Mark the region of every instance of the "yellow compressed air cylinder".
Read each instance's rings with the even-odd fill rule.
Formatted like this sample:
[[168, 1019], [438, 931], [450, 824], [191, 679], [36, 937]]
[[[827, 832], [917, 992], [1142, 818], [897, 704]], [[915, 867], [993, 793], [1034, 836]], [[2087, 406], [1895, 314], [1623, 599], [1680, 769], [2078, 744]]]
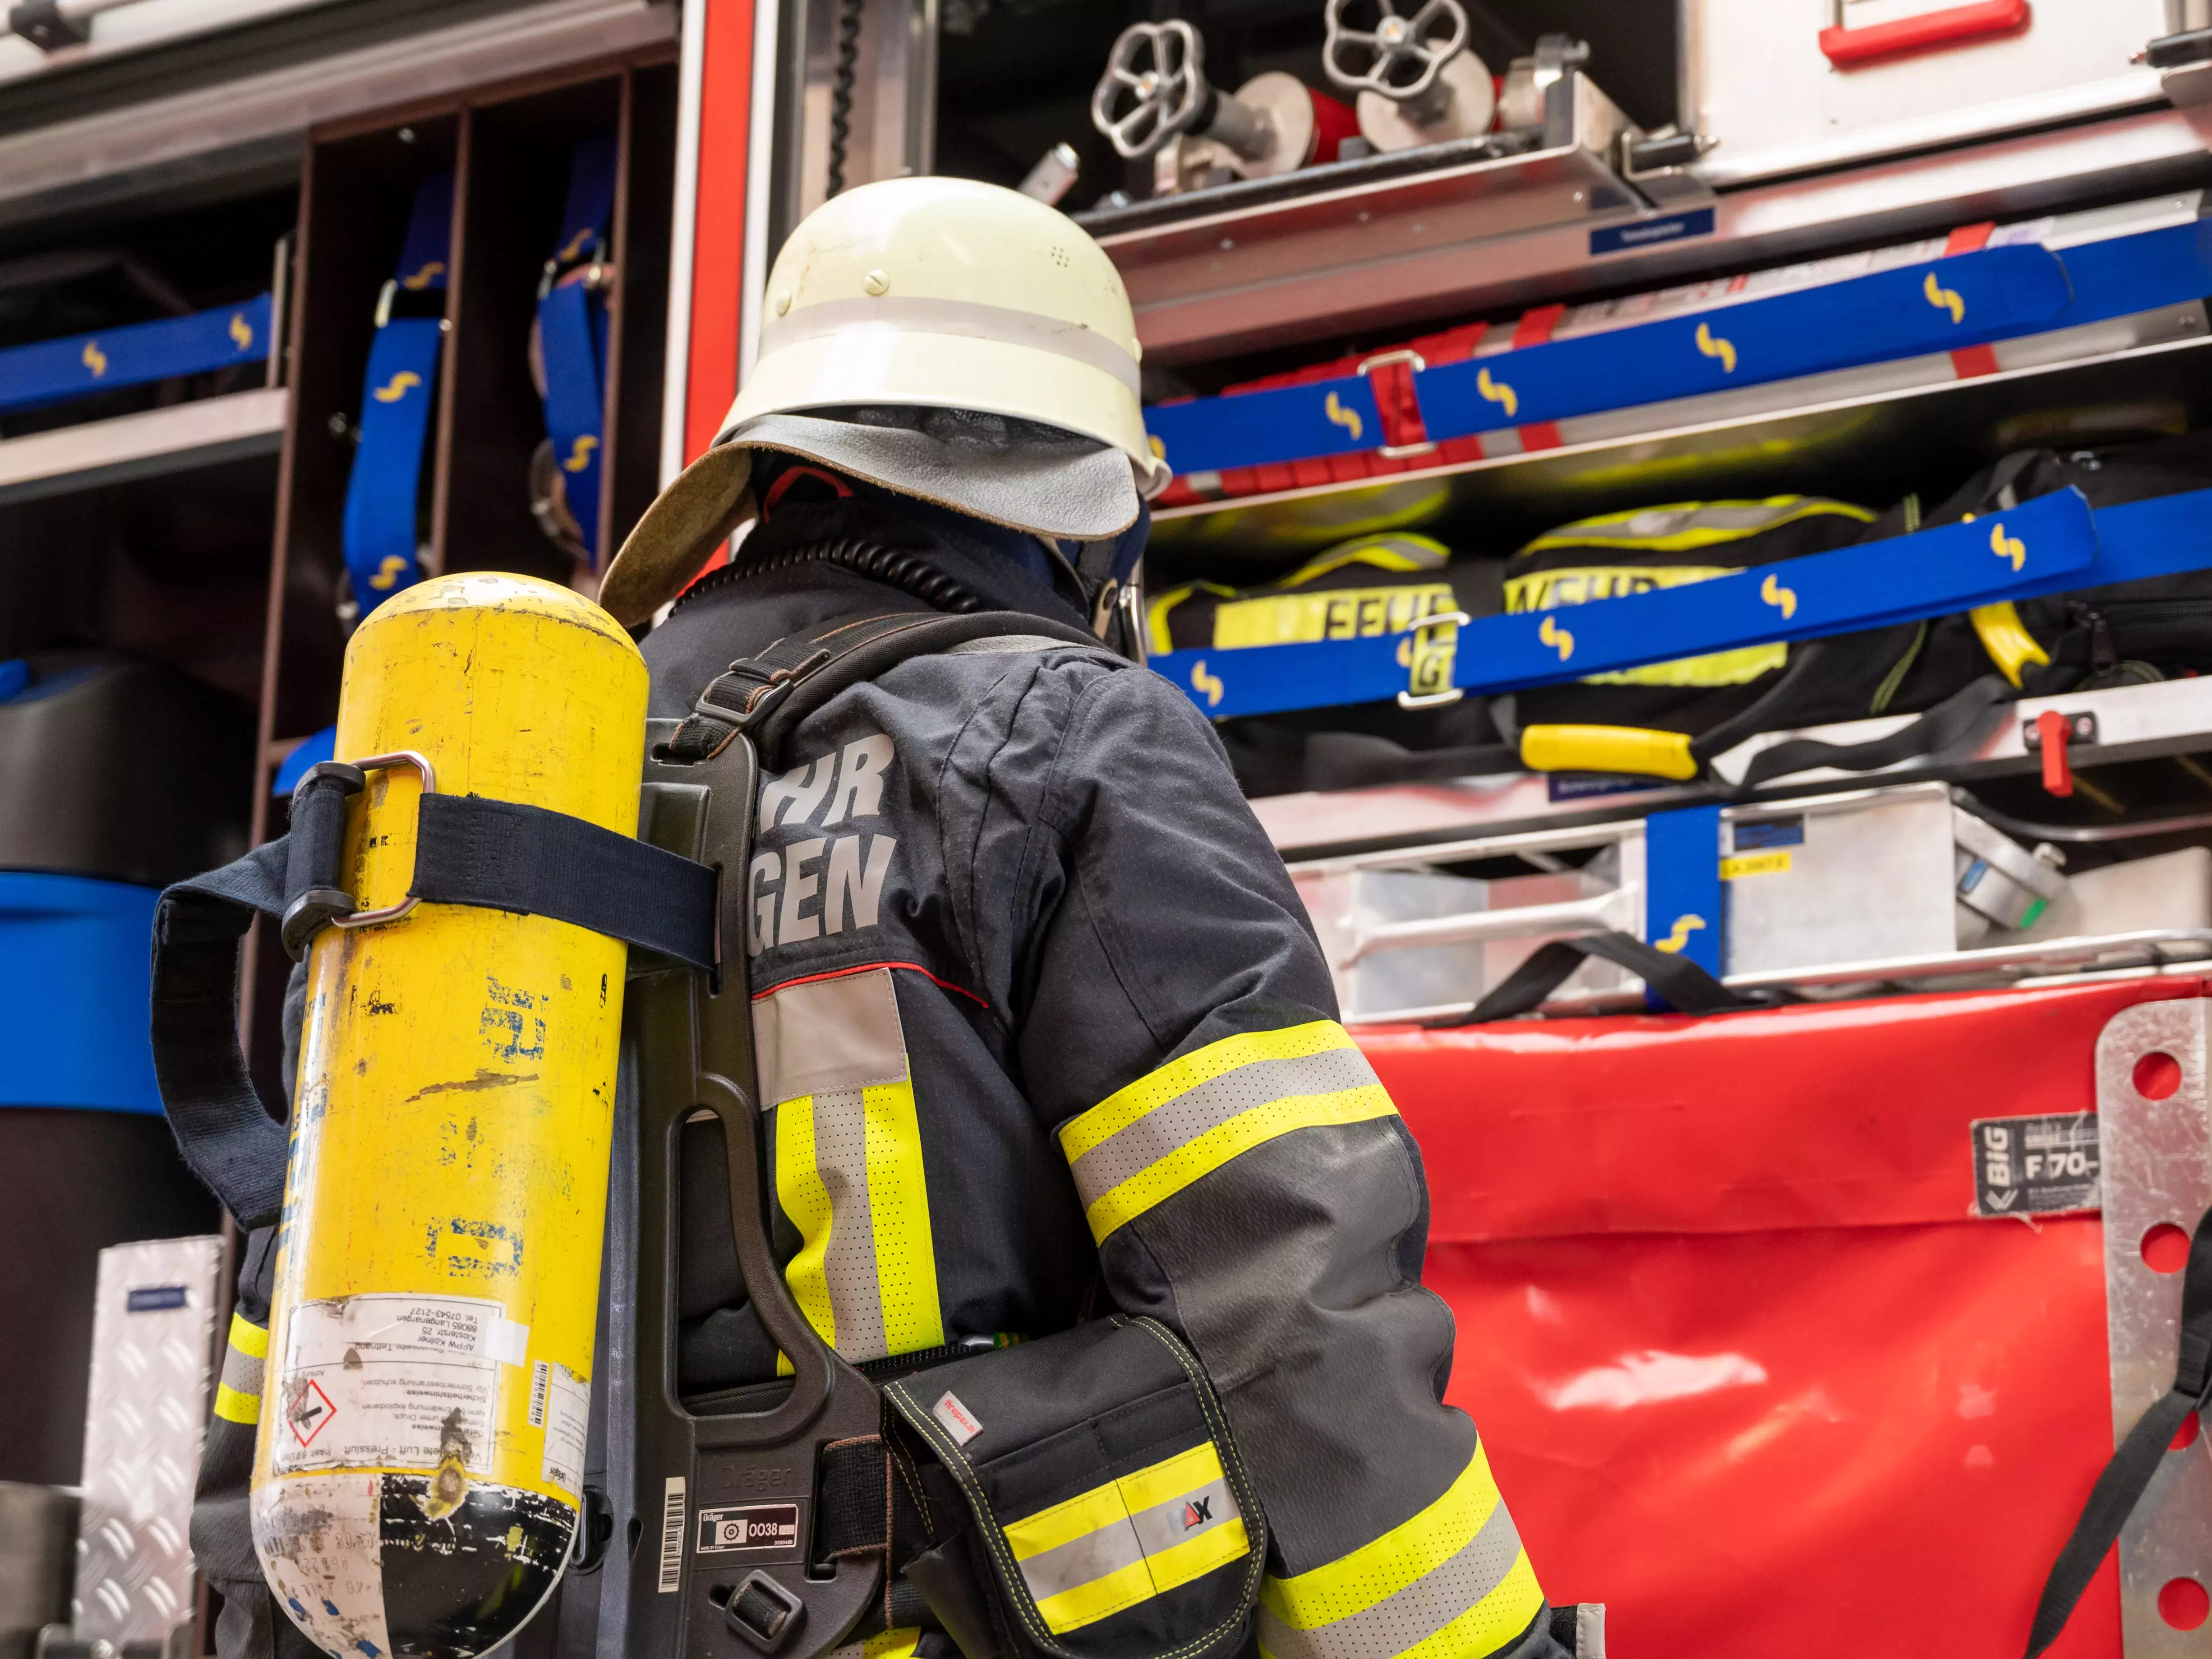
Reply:
[[[552, 1590], [578, 1525], [626, 950], [619, 941], [546, 917], [427, 902], [381, 923], [323, 929], [313, 943], [251, 1502], [255, 1547], [276, 1599], [316, 1646], [345, 1659], [466, 1659], [514, 1632]], [[525, 577], [483, 573], [431, 579], [388, 600], [360, 626], [347, 650], [335, 753], [347, 762], [411, 752], [427, 761], [437, 790], [545, 807], [630, 836], [637, 823], [648, 674], [635, 646], [609, 615], [569, 590]], [[346, 884], [364, 911], [402, 903], [413, 872], [419, 769], [404, 762], [375, 768], [348, 810]]]

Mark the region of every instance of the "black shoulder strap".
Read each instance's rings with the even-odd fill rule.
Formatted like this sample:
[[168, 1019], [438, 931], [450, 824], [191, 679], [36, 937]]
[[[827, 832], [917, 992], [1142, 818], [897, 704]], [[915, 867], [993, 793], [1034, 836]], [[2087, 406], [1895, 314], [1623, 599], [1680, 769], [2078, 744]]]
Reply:
[[963, 615], [905, 611], [836, 617], [780, 640], [754, 657], [738, 660], [708, 686], [667, 745], [666, 758], [690, 763], [715, 755], [740, 731], [750, 737], [765, 757], [773, 756], [799, 721], [851, 685], [874, 679], [909, 658], [956, 650], [963, 645], [994, 637], [1031, 638], [1111, 655], [1097, 638], [1074, 627], [1021, 612], [988, 611]]
[[2071, 1534], [2051, 1568], [2036, 1610], [2027, 1649], [2027, 1659], [2034, 1659], [2056, 1641], [2077, 1603], [2143, 1494], [2183, 1423], [2212, 1398], [2212, 1211], [2208, 1211], [2194, 1229], [2183, 1285], [2178, 1360], [2173, 1386], [2136, 1422], [2099, 1477]]

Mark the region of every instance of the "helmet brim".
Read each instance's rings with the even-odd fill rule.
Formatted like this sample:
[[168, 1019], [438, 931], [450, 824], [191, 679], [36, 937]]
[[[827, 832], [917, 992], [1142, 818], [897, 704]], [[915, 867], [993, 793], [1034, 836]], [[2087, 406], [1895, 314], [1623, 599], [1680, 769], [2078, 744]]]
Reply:
[[1128, 458], [1115, 447], [1070, 434], [1066, 443], [1041, 444], [964, 435], [951, 441], [915, 427], [876, 425], [803, 413], [774, 413], [748, 420], [731, 432], [726, 443], [791, 454], [867, 483], [998, 525], [1048, 538], [1089, 541], [1116, 537], [1136, 520], [1140, 500]]
[[602, 580], [598, 602], [626, 627], [640, 627], [687, 586], [714, 550], [755, 509], [747, 487], [752, 467], [749, 449], [726, 445], [712, 448], [692, 463], [653, 501], [624, 541]]

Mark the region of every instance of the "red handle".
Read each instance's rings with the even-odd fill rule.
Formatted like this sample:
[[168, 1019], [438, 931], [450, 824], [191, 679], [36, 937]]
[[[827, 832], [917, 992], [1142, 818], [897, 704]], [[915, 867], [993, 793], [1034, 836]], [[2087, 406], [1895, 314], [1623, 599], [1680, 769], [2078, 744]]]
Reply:
[[2041, 753], [2043, 786], [2048, 793], [2059, 797], [2071, 796], [2075, 789], [2069, 749], [2072, 725], [2066, 715], [2056, 710], [2045, 710], [2036, 718]]
[[2026, 28], [2033, 19], [2029, 0], [1977, 0], [1968, 3], [1861, 28], [1827, 27], [1819, 33], [1820, 51], [1838, 68], [1849, 68], [1893, 58], [1938, 49]]

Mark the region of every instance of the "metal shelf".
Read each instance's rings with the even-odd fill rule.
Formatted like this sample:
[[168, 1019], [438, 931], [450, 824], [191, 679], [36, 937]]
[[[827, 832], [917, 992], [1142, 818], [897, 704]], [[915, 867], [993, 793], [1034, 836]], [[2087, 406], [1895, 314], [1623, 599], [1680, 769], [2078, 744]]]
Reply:
[[1279, 566], [1287, 555], [1384, 526], [1465, 534], [1468, 551], [1509, 552], [1528, 537], [1569, 520], [1693, 495], [1754, 495], [1807, 489], [1883, 507], [1912, 489], [1944, 490], [2006, 451], [2033, 444], [2098, 442], [2193, 428], [2212, 421], [2212, 335], [2202, 302], [1999, 343], [1996, 373], [1955, 380], [1948, 357], [1911, 359], [1563, 422], [1564, 446], [1341, 483], [1160, 509], [1154, 516], [1155, 568], [1203, 559], [1211, 572], [1234, 578], [1238, 562]]
[[71, 492], [278, 451], [286, 417], [289, 393], [279, 386], [238, 392], [0, 441], [0, 504]]
[[[673, 42], [677, 9], [665, 0], [540, 0], [432, 28], [388, 27], [352, 8], [330, 9], [331, 36], [319, 52], [297, 45], [262, 59], [241, 50], [224, 77], [93, 108], [0, 135], [0, 225], [21, 222], [241, 169], [268, 168], [280, 174], [295, 167], [300, 133], [306, 128], [495, 81]], [[93, 76], [94, 67], [70, 69], [70, 77]]]
[[1874, 245], [1985, 219], [2025, 216], [2094, 199], [2182, 188], [2212, 177], [2212, 159], [2189, 111], [2156, 106], [2037, 132], [1717, 192], [1691, 170], [1623, 177], [1607, 165], [1605, 146], [1587, 144], [1367, 181], [1352, 167], [1314, 169], [1301, 196], [1243, 204], [1232, 187], [1212, 199], [1192, 198], [1166, 221], [1100, 218], [1093, 228], [1129, 286], [1143, 348], [1154, 363], [1193, 362], [1354, 332], [1373, 344], [1417, 320], [1500, 311], [1593, 291], [1654, 285], [1688, 274], [1745, 268], [1814, 251]]
[[[1515, 773], [1449, 781], [1262, 798], [1251, 805], [1273, 843], [1294, 863], [1421, 848], [1432, 858], [1440, 846], [1455, 841], [1564, 830], [1722, 798], [1703, 784], [1627, 785], [1618, 793], [1554, 799], [1550, 776]], [[2023, 733], [2045, 709], [2094, 715], [2100, 740], [2076, 749], [2076, 767], [2088, 768], [2212, 749], [2212, 680], [2192, 678], [2020, 701], [1969, 759], [1941, 766], [1913, 760], [1872, 773], [1848, 774], [1821, 769], [1780, 779], [1747, 799], [1765, 800], [1942, 778], [1957, 781], [2030, 774], [2040, 769], [2040, 756], [2027, 748]], [[1756, 736], [1717, 758], [1714, 769], [1724, 777], [1740, 776], [1753, 754], [1773, 744], [1803, 736], [1842, 744], [1865, 742], [1902, 728], [1916, 717], [1905, 714]]]

